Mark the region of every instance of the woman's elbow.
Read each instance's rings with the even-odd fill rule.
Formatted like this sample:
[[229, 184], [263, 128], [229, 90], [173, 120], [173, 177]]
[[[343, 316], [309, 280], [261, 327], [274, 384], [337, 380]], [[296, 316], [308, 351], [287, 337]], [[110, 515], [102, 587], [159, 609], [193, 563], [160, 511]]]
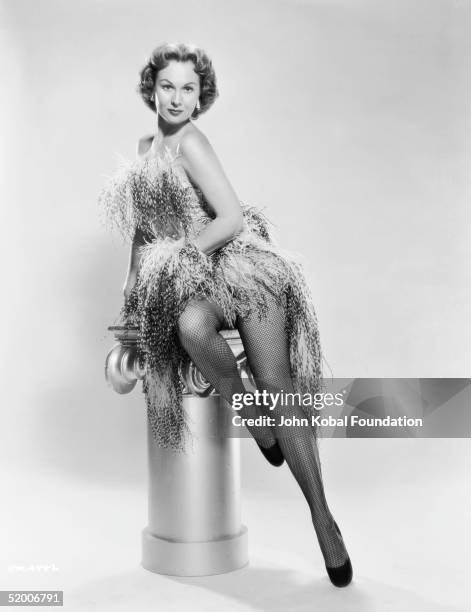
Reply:
[[225, 242], [230, 241], [236, 237], [243, 229], [244, 225], [244, 218], [241, 210], [240, 215], [238, 212], [233, 214], [218, 217], [218, 222], [220, 223], [220, 227], [221, 237], [224, 235]]
[[233, 235], [235, 236], [239, 234], [243, 229], [244, 223], [244, 219], [243, 214], [241, 209], [237, 214], [235, 214], [232, 221], [232, 225]]

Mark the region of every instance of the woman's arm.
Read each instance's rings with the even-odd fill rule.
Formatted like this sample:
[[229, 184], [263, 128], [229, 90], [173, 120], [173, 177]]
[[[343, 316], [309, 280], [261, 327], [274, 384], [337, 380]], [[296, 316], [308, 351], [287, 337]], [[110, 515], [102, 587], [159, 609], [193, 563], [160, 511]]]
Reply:
[[195, 240], [196, 246], [207, 255], [212, 253], [234, 238], [243, 228], [243, 214], [239, 201], [215, 153], [206, 137], [201, 132], [190, 132], [183, 137], [180, 146], [182, 154], [182, 164], [191, 178], [201, 190], [216, 216], [198, 235]]
[[123, 288], [123, 293], [126, 300], [129, 296], [137, 280], [137, 272], [139, 268], [140, 259], [139, 248], [145, 244], [144, 236], [140, 229], [136, 228], [132, 242], [126, 279]]
[[[140, 256], [138, 249], [145, 244], [143, 233], [139, 228], [136, 228], [132, 242], [126, 279], [123, 288], [123, 292], [125, 299], [127, 299], [137, 280], [137, 272], [139, 268]], [[146, 135], [138, 140], [136, 148], [136, 153], [137, 157], [140, 157], [148, 151], [151, 145], [153, 137], [152, 135]]]

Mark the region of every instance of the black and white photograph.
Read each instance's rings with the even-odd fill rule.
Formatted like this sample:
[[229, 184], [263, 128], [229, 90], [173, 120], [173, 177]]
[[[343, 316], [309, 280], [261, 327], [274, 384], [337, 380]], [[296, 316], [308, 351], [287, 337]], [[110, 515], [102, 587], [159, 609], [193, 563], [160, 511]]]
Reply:
[[0, 513], [0, 607], [58, 607], [72, 611], [217, 611], [465, 612], [470, 610], [471, 545], [469, 472], [471, 446], [471, 2], [466, 0], [181, 0], [0, 0], [1, 132], [2, 319], [3, 323], [0, 473], [3, 496]]

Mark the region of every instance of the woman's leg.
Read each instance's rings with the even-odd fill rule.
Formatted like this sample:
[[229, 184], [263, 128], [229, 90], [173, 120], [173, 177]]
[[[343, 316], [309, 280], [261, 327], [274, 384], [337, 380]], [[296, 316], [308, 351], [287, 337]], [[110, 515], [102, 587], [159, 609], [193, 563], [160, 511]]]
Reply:
[[[218, 332], [223, 327], [224, 321], [222, 310], [217, 304], [204, 299], [194, 299], [189, 302], [180, 316], [177, 327], [178, 334], [181, 344], [203, 376], [210, 382], [226, 401], [232, 404], [232, 394], [237, 393], [247, 393], [238, 371], [236, 360], [228, 344]], [[250, 432], [260, 446], [267, 448], [275, 444], [275, 438], [272, 429], [267, 426], [247, 426]], [[256, 406], [250, 407], [244, 406], [239, 412], [243, 418], [254, 418], [262, 414]]]
[[[317, 442], [310, 427], [283, 427], [276, 426], [276, 434], [279, 445], [290, 469], [298, 483], [309, 505], [319, 544], [327, 566], [332, 567], [341, 566], [346, 560], [348, 555], [343, 540], [336, 531], [333, 518], [325, 497]], [[291, 377], [288, 340], [285, 330], [285, 306], [279, 303], [270, 294], [268, 316], [261, 321], [256, 314], [237, 319], [237, 326], [244, 345], [250, 368], [260, 391], [295, 393]], [[288, 417], [306, 418], [301, 406], [295, 404], [270, 411], [265, 406], [265, 412], [272, 416], [283, 414]]]

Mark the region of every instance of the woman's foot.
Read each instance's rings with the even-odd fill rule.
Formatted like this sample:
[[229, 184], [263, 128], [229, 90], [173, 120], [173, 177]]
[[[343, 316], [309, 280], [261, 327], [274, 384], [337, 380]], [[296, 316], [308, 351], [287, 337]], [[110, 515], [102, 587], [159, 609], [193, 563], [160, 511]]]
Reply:
[[349, 585], [352, 580], [353, 572], [351, 562], [348, 557], [346, 561], [342, 566], [333, 568], [326, 566], [327, 573], [333, 585], [337, 587], [344, 587]]
[[284, 462], [284, 457], [282, 452], [277, 441], [273, 445], [269, 447], [263, 446], [257, 439], [256, 441], [261, 451], [267, 460], [273, 465], [277, 467], [281, 466]]
[[[329, 578], [334, 586], [341, 587], [347, 586], [352, 581], [353, 571], [351, 561], [343, 543], [343, 537], [337, 524], [334, 520], [333, 522], [335, 530], [342, 543], [345, 559], [342, 564], [335, 563], [335, 565], [328, 565], [326, 561], [326, 568]], [[335, 556], [337, 561], [339, 553], [337, 552]]]
[[[262, 453], [269, 463], [277, 467], [281, 466], [284, 462], [284, 456], [271, 428], [272, 427], [266, 426], [253, 426], [249, 429]], [[251, 397], [253, 398], [251, 403], [244, 407], [244, 412], [243, 416], [255, 419], [263, 416], [262, 412], [256, 403], [255, 395], [252, 392]]]

